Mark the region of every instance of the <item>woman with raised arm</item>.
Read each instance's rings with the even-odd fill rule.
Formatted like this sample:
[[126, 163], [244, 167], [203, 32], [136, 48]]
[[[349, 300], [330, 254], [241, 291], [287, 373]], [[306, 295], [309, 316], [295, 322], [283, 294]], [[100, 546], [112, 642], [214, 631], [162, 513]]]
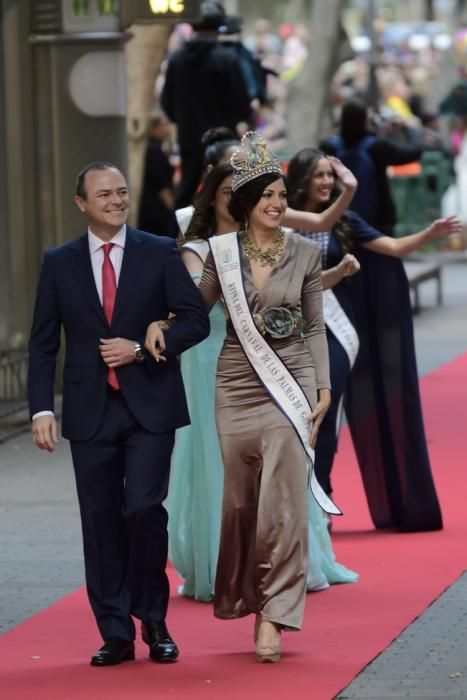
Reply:
[[[415, 357], [409, 292], [401, 262], [396, 260], [436, 239], [459, 230], [459, 223], [455, 218], [437, 220], [421, 232], [397, 240], [375, 230], [356, 214], [349, 210], [335, 226], [316, 234], [303, 227], [300, 233], [320, 244], [324, 286], [333, 288], [323, 296], [330, 359], [332, 394], [331, 406], [322, 424], [317, 442], [315, 468], [320, 484], [328, 495], [332, 493], [330, 475], [337, 446], [343, 397], [346, 396], [346, 412], [361, 470], [371, 514], [376, 527], [396, 527], [404, 531], [435, 530], [442, 527], [442, 519], [430, 468], [423, 425]], [[289, 163], [289, 200], [296, 209], [315, 213], [328, 209], [335, 196], [335, 172], [326, 155], [316, 149], [304, 148]], [[378, 288], [360, 288], [359, 275], [351, 285], [343, 278], [349, 271], [342, 259], [351, 252], [362, 258], [362, 265], [376, 263], [375, 257], [391, 256], [393, 265], [385, 268], [388, 274]], [[349, 392], [349, 374], [353, 379]]]

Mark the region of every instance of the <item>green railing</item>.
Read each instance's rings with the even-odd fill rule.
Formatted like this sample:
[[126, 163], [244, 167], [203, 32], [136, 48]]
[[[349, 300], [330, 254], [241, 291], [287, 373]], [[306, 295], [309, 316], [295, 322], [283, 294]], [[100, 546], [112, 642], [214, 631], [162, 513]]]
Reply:
[[423, 154], [421, 160], [421, 170], [419, 174], [390, 177], [391, 193], [396, 206], [397, 222], [395, 229], [396, 236], [403, 236], [419, 230], [441, 215], [441, 203], [442, 197], [448, 187], [454, 180], [451, 163], [441, 152], [429, 151]]
[[[426, 226], [441, 215], [441, 203], [442, 197], [446, 190], [454, 181], [451, 161], [444, 155], [437, 151], [427, 151], [422, 155], [420, 173], [413, 175], [398, 175], [390, 178], [390, 189], [396, 207], [397, 219], [395, 234], [401, 236], [415, 232]], [[290, 151], [285, 150], [275, 153], [285, 167], [294, 154]]]

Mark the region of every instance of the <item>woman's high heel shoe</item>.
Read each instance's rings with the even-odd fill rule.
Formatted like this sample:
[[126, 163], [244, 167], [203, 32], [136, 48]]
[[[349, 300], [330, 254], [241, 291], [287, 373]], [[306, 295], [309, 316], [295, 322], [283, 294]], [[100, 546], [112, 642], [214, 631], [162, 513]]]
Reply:
[[[259, 663], [275, 663], [279, 661], [281, 656], [280, 633], [280, 628], [276, 625], [268, 621], [263, 621], [258, 615], [255, 625], [256, 658]], [[264, 629], [263, 625], [267, 626], [272, 625], [275, 629], [277, 633], [279, 641], [278, 643], [264, 643], [269, 641], [270, 635], [264, 634]]]
[[279, 661], [281, 657], [281, 649], [280, 645], [270, 646], [261, 646], [257, 645], [256, 650], [256, 658], [259, 663], [275, 663]]
[[254, 629], [254, 641], [256, 645], [258, 638], [259, 629], [261, 622], [261, 617], [260, 615], [256, 615]]

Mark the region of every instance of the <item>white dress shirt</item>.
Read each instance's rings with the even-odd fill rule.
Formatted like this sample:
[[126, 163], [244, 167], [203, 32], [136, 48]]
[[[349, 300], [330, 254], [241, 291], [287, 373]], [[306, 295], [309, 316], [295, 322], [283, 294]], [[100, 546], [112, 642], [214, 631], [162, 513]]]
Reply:
[[[104, 255], [103, 248], [104, 242], [98, 237], [88, 227], [88, 237], [89, 249], [94, 279], [97, 291], [101, 303], [102, 305], [102, 267], [104, 260]], [[120, 275], [126, 238], [126, 225], [124, 225], [112, 239], [107, 243], [113, 243], [114, 245], [110, 252], [110, 258], [114, 268], [116, 277], [117, 287]], [[32, 420], [41, 416], [50, 415], [54, 415], [52, 411], [47, 410], [38, 412], [32, 416]]]
[[[102, 305], [102, 267], [104, 260], [104, 255], [103, 248], [104, 242], [88, 229], [88, 234], [89, 248], [94, 278], [99, 298]], [[108, 242], [115, 244], [110, 252], [110, 259], [113, 265], [115, 271], [117, 286], [119, 281], [126, 238], [126, 225], [124, 225], [114, 237]]]

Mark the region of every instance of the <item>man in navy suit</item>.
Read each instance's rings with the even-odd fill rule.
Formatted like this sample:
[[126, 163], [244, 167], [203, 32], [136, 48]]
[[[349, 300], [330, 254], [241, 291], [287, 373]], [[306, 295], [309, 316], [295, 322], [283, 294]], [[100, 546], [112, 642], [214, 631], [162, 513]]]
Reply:
[[[123, 173], [110, 163], [96, 162], [87, 166], [78, 176], [75, 203], [88, 219], [88, 232], [82, 237], [45, 253], [38, 289], [29, 348], [29, 370], [28, 383], [33, 440], [40, 449], [52, 451], [58, 438], [54, 411], [53, 388], [61, 328], [65, 334], [66, 348], [63, 378], [62, 433], [70, 441], [82, 522], [87, 591], [105, 645], [90, 659], [93, 666], [114, 665], [134, 658], [135, 627], [131, 616], [141, 619], [143, 639], [149, 646], [152, 661], [175, 661], [179, 652], [165, 625], [170, 587], [165, 571], [167, 559], [167, 514], [163, 506], [167, 491], [175, 429], [190, 423], [177, 355], [204, 339], [209, 333], [209, 320], [201, 297], [182, 263], [174, 241], [132, 229], [126, 225], [130, 201]], [[157, 363], [143, 348], [146, 326], [153, 320], [168, 317], [170, 311], [177, 319], [165, 333], [165, 351]]]

